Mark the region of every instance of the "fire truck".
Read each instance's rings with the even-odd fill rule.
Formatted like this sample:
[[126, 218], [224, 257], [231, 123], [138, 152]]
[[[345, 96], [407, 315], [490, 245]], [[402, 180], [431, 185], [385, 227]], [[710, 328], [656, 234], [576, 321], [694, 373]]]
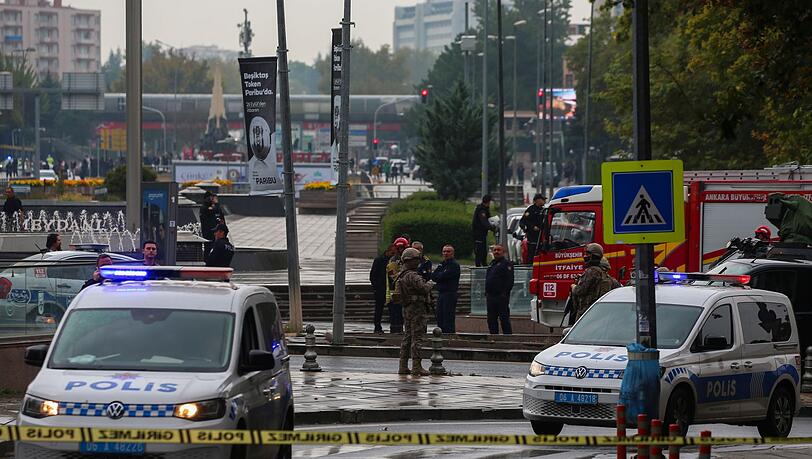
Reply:
[[[655, 244], [655, 264], [676, 271], [694, 272], [708, 270], [711, 264], [725, 254], [727, 243], [734, 237], [752, 237], [755, 228], [762, 225], [770, 227], [775, 237], [779, 231], [763, 217], [768, 195], [775, 192], [791, 195], [796, 194], [812, 200], [812, 166], [780, 166], [762, 170], [746, 171], [725, 170], [719, 171], [686, 171], [684, 175], [685, 225], [686, 240], [675, 243]], [[583, 271], [584, 246], [591, 242], [599, 243], [611, 265], [611, 274], [623, 283], [627, 283], [634, 268], [635, 246], [627, 244], [607, 244], [603, 238], [602, 189], [601, 185], [579, 185], [559, 188], [545, 207], [541, 249], [533, 261], [533, 273], [529, 285], [531, 299], [531, 319], [548, 326], [560, 327], [571, 286]]]

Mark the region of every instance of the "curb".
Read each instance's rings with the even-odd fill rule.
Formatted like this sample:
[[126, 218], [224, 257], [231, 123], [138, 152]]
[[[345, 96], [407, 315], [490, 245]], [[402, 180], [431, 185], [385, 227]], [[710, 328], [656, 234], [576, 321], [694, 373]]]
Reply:
[[[530, 364], [539, 351], [535, 350], [503, 350], [481, 349], [444, 348], [440, 351], [445, 360], [510, 362]], [[400, 347], [388, 346], [357, 346], [339, 345], [317, 344], [315, 348], [317, 355], [359, 357], [379, 357], [398, 358]], [[306, 350], [305, 344], [292, 343], [287, 346], [290, 353], [297, 355], [303, 355]], [[432, 352], [432, 348], [423, 347], [422, 352], [424, 359], [430, 359]]]
[[396, 410], [362, 409], [334, 410], [307, 412], [296, 412], [295, 417], [297, 424], [302, 425], [325, 424], [346, 424], [379, 423], [405, 421], [452, 420], [456, 421], [465, 420], [513, 420], [524, 419], [521, 408], [503, 408], [499, 409], [477, 408], [446, 409], [438, 408], [407, 408]]

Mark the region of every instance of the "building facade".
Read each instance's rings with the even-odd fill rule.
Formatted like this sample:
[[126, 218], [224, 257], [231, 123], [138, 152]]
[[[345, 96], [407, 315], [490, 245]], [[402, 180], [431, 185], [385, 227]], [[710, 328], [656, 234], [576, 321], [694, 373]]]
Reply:
[[469, 28], [477, 27], [478, 19], [473, 12], [474, 0], [428, 0], [424, 3], [420, 3], [410, 7], [395, 7], [395, 18], [393, 26], [393, 49], [396, 51], [403, 48], [409, 48], [417, 50], [430, 50], [438, 54], [448, 45], [454, 41], [457, 35], [465, 31], [466, 3], [468, 7]]
[[99, 72], [101, 65], [100, 32], [100, 11], [79, 9], [61, 5], [63, 0], [6, 0], [0, 6], [0, 49], [3, 54], [27, 58], [41, 78], [49, 74], [60, 78], [66, 72]]

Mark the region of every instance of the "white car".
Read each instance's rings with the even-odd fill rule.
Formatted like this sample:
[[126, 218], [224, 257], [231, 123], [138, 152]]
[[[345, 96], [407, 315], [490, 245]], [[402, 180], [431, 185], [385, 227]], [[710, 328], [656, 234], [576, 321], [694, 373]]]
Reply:
[[55, 171], [51, 169], [40, 169], [39, 173], [40, 175], [40, 181], [54, 183], [58, 181], [59, 179]]
[[[102, 427], [132, 428], [293, 430], [293, 400], [287, 350], [280, 314], [273, 294], [264, 287], [239, 285], [224, 281], [231, 275], [231, 268], [111, 266], [101, 268], [106, 282], [85, 289], [74, 298], [50, 345], [29, 346], [25, 354], [26, 363], [42, 368], [28, 388], [16, 423], [21, 426]], [[265, 445], [246, 446], [125, 443], [74, 443], [16, 442], [17, 457], [48, 458], [74, 457], [78, 454], [143, 454], [161, 458], [291, 457], [291, 446]]]
[[[55, 251], [26, 257], [0, 272], [0, 304], [2, 308], [0, 315], [0, 333], [7, 331], [31, 330], [31, 327], [53, 326], [61, 318], [74, 296], [78, 293], [85, 282], [92, 276], [99, 253], [83, 251]], [[136, 259], [124, 255], [109, 253], [114, 263], [138, 262]]]
[[[761, 435], [785, 437], [790, 433], [793, 419], [801, 407], [799, 394], [801, 361], [798, 344], [798, 332], [790, 301], [785, 295], [769, 291], [727, 286], [657, 285], [657, 339], [661, 368], [659, 413], [665, 424], [678, 423], [684, 435], [692, 423], [723, 423], [756, 425]], [[532, 362], [523, 391], [523, 412], [537, 434], [557, 435], [564, 424], [615, 426], [615, 411], [627, 358], [626, 344], [635, 341], [635, 292], [633, 287], [624, 287], [609, 292], [592, 305], [559, 343], [539, 353]], [[673, 278], [685, 277], [686, 273], [670, 273]], [[740, 276], [715, 276], [720, 279]]]

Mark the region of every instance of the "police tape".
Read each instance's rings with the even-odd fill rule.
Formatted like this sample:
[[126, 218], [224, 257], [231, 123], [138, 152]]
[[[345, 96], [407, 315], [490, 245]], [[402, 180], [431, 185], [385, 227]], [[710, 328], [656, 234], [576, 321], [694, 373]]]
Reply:
[[589, 446], [648, 445], [669, 446], [792, 444], [812, 444], [812, 437], [794, 438], [765, 438], [677, 437], [671, 438], [592, 436], [567, 436], [417, 433], [373, 432], [328, 432], [249, 430], [163, 429], [132, 429], [24, 426], [0, 426], [0, 441], [52, 442], [63, 443], [92, 442], [163, 444], [246, 445], [275, 444], [358, 444], [381, 445], [524, 445], [530, 446], [555, 445]]

